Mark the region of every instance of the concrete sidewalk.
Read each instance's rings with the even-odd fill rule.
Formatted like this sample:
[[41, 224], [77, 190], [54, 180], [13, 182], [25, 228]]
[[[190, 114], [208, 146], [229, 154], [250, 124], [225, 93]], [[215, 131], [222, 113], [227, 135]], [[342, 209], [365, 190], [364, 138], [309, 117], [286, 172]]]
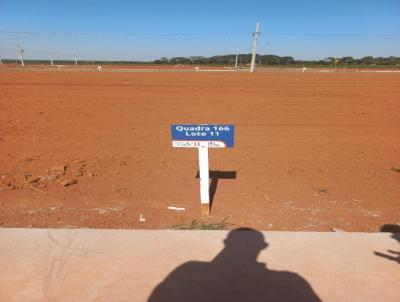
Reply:
[[0, 301], [172, 301], [344, 301], [355, 302], [400, 301], [400, 267], [398, 261], [384, 255], [396, 255], [393, 251], [400, 251], [399, 244], [391, 233], [319, 233], [297, 232], [260, 232], [191, 231], [57, 229], [0, 229]]

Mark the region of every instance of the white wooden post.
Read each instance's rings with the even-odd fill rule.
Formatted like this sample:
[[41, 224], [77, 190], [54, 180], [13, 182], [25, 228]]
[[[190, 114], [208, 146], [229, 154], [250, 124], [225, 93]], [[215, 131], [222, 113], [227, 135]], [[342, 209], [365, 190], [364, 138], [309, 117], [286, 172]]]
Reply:
[[204, 215], [208, 215], [210, 211], [209, 194], [209, 169], [208, 152], [208, 148], [206, 147], [199, 147], [199, 163], [200, 189], [201, 209], [201, 213]]

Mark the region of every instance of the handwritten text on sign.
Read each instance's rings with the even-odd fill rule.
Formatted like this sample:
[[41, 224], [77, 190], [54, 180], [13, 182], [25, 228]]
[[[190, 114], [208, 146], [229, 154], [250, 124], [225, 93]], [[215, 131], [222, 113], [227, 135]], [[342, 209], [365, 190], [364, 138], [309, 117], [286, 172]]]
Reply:
[[208, 124], [193, 124], [189, 125], [171, 125], [172, 139], [173, 147], [197, 147], [220, 148], [228, 147], [229, 148], [233, 147], [234, 143], [234, 125]]

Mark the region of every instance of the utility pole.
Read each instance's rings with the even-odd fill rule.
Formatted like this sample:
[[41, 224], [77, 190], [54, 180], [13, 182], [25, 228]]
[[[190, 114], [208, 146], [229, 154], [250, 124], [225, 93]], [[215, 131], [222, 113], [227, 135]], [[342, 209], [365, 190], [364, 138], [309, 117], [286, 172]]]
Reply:
[[235, 69], [238, 69], [238, 57], [239, 51], [237, 48], [236, 56], [235, 65]]
[[21, 65], [24, 66], [23, 55], [22, 57], [23, 49], [22, 50], [19, 44], [17, 44], [17, 48], [19, 56], [21, 61]]
[[52, 54], [53, 53], [49, 52], [49, 55], [51, 66], [55, 65], [53, 63]]
[[256, 53], [258, 42], [260, 32], [259, 31], [259, 23], [257, 20], [256, 26], [256, 30], [253, 34], [253, 42], [252, 57], [251, 61], [250, 72], [253, 73], [255, 69], [255, 65]]
[[75, 61], [75, 66], [77, 67], [78, 66], [77, 57], [77, 53], [73, 53], [73, 54]]

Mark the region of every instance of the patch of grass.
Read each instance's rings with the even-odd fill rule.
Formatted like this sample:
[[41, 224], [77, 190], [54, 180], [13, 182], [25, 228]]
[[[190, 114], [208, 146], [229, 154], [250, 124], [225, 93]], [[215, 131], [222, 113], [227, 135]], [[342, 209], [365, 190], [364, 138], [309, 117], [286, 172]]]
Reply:
[[392, 166], [391, 171], [396, 172], [400, 172], [400, 167], [393, 167]]
[[203, 222], [196, 220], [194, 220], [190, 223], [183, 223], [176, 225], [171, 228], [174, 230], [224, 230], [228, 225], [227, 221], [229, 217], [225, 217], [225, 218], [218, 222], [210, 223]]

